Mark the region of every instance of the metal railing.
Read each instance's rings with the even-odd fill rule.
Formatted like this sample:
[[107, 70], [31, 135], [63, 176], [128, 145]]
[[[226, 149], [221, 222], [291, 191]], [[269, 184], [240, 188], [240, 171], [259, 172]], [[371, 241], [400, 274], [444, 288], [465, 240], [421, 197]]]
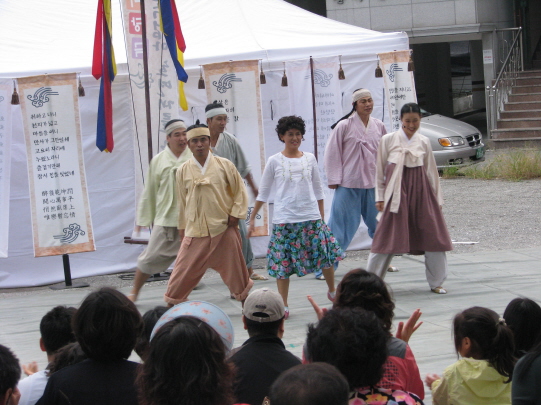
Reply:
[[494, 60], [494, 64], [499, 71], [497, 77], [492, 86], [487, 86], [485, 94], [486, 98], [487, 124], [488, 134], [492, 137], [491, 133], [497, 126], [497, 121], [500, 117], [500, 114], [512, 91], [520, 72], [524, 70], [522, 36], [522, 27], [514, 28], [502, 29], [494, 31], [494, 38], [499, 39], [499, 33], [511, 33], [511, 39], [501, 36], [502, 39], [498, 41], [498, 46], [493, 48], [498, 52]]

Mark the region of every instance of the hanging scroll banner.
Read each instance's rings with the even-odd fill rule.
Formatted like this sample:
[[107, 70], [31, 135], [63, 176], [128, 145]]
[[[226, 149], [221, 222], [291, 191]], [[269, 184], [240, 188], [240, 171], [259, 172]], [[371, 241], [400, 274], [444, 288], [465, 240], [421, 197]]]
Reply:
[[[223, 104], [227, 112], [228, 120], [226, 131], [235, 135], [245, 155], [250, 157], [252, 176], [258, 185], [266, 163], [264, 147], [263, 122], [261, 106], [261, 99], [258, 60], [252, 60], [217, 63], [204, 65], [204, 75], [208, 101], [211, 102], [215, 100]], [[265, 205], [256, 219], [255, 236], [268, 236], [268, 212]], [[249, 206], [248, 217], [255, 204], [255, 197], [249, 192]]]
[[95, 250], [83, 159], [77, 82], [75, 73], [25, 77], [17, 80], [20, 97], [27, 154], [34, 247], [34, 252], [36, 257], [91, 251]]
[[13, 90], [13, 81], [6, 79], [0, 79], [0, 258], [5, 258], [8, 254], [9, 209], [10, 195], [10, 178], [11, 156], [11, 105], [10, 103]]
[[[167, 143], [164, 126], [169, 120], [178, 118], [179, 113], [178, 92], [178, 82], [174, 65], [166, 43], [160, 30], [159, 11], [159, 0], [145, 0], [146, 15], [148, 62], [149, 75], [152, 139], [152, 156], [163, 150]], [[149, 162], [148, 157], [147, 127], [144, 80], [142, 34], [142, 24], [140, 4], [139, 0], [121, 0], [124, 21], [127, 55], [127, 60], [131, 85], [133, 106], [137, 132], [134, 138], [134, 148], [136, 167], [136, 201], [139, 201], [139, 197], [144, 187], [144, 177], [148, 171]]]
[[304, 150], [314, 153], [315, 149], [314, 138], [314, 128], [317, 133], [317, 157], [323, 184], [327, 183], [323, 162], [325, 147], [332, 131], [330, 126], [342, 116], [341, 97], [341, 91], [338, 76], [339, 64], [338, 57], [314, 58], [314, 78], [316, 121], [314, 126], [310, 61], [306, 59], [286, 62], [286, 68], [288, 79], [288, 84], [291, 113], [302, 117], [306, 124], [306, 132], [302, 146]]
[[408, 71], [408, 64], [410, 56], [410, 50], [404, 50], [378, 54], [384, 78], [387, 106], [390, 113], [391, 127], [390, 132], [397, 131], [400, 127], [400, 111], [403, 105], [410, 102], [417, 102], [413, 72]]

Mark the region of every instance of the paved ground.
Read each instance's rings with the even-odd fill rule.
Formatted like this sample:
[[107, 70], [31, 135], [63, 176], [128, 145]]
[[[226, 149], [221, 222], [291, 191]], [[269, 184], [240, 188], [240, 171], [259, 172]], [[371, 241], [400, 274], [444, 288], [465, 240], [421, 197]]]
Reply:
[[[395, 322], [406, 319], [415, 308], [422, 308], [424, 325], [414, 335], [410, 343], [423, 376], [429, 372], [439, 372], [456, 360], [452, 342], [450, 327], [452, 317], [457, 311], [473, 305], [489, 306], [501, 314], [510, 300], [521, 295], [538, 298], [540, 290], [538, 285], [541, 248], [533, 248], [454, 254], [449, 255], [450, 275], [445, 285], [450, 293], [446, 295], [437, 295], [430, 292], [425, 281], [422, 258], [410, 256], [397, 257], [393, 263], [401, 268], [399, 273], [389, 273], [386, 279], [392, 290], [396, 301]], [[39, 349], [38, 321], [47, 310], [58, 304], [77, 306], [88, 292], [88, 289], [56, 291], [44, 288], [27, 294], [13, 295], [0, 301], [0, 342], [12, 348], [23, 363], [37, 359], [41, 368], [46, 365], [45, 355]], [[306, 299], [306, 294], [311, 293], [321, 305], [327, 305], [325, 283], [308, 276], [301, 279], [292, 279], [290, 305], [292, 315], [286, 323], [285, 342], [289, 350], [300, 357], [307, 324], [316, 320], [314, 312]], [[191, 298], [209, 301], [223, 308], [229, 315], [235, 327], [235, 345], [241, 344], [248, 336], [241, 326], [241, 307], [239, 303], [229, 298], [228, 290], [217, 277], [208, 277], [203, 287], [193, 292]], [[165, 288], [161, 282], [147, 284], [142, 292], [138, 306], [142, 312], [162, 303], [162, 298]], [[337, 281], [350, 269], [365, 266], [366, 261], [358, 257], [351, 257], [344, 261], [336, 274]], [[256, 282], [257, 287], [267, 286], [275, 288], [274, 280]], [[127, 293], [129, 289], [125, 287], [120, 290]]]

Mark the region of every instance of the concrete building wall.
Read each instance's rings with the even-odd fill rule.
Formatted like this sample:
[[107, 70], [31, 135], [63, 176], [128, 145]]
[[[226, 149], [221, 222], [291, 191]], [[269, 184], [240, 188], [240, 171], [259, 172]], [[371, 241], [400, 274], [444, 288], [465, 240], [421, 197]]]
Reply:
[[332, 19], [378, 31], [406, 31], [411, 37], [437, 34], [430, 32], [434, 29], [440, 30], [439, 34], [454, 34], [479, 32], [479, 25], [490, 25], [481, 30], [490, 30], [496, 28], [504, 28], [510, 26], [513, 20], [513, 5], [511, 0], [360, 0], [326, 0], [327, 10], [327, 16]]

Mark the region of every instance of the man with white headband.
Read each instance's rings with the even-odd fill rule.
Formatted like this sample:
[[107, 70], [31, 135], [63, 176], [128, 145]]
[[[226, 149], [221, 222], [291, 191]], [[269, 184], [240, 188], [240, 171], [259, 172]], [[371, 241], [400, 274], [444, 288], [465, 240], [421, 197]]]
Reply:
[[235, 299], [242, 302], [246, 297], [253, 284], [248, 272], [242, 253], [241, 242], [238, 225], [247, 216], [248, 198], [243, 179], [231, 161], [214, 155], [210, 152], [210, 131], [205, 125], [192, 125], [187, 132], [188, 146], [194, 156], [177, 170], [176, 179], [178, 198], [178, 230], [182, 241], [164, 299], [171, 306], [188, 300], [188, 296], [209, 267], [217, 271]]
[[383, 122], [371, 116], [374, 104], [370, 91], [366, 89], [358, 89], [353, 92], [352, 98], [353, 110], [331, 127], [333, 131], [327, 143], [324, 158], [328, 187], [335, 190], [328, 224], [343, 250], [347, 249], [360, 224], [362, 218], [368, 229], [368, 234], [372, 239], [377, 225], [376, 217], [378, 212], [375, 205], [376, 156], [379, 143], [381, 138], [387, 131]]
[[178, 216], [175, 179], [176, 169], [189, 159], [191, 152], [187, 147], [186, 126], [183, 120], [174, 119], [166, 123], [165, 128], [167, 145], [163, 151], [152, 158], [149, 167], [145, 187], [138, 206], [136, 225], [137, 234], [141, 227], [147, 227], [153, 225], [147, 248], [139, 255], [134, 281], [134, 285], [128, 298], [135, 302], [142, 287], [150, 275], [166, 271], [177, 256], [180, 245], [180, 238], [177, 230]]
[[[210, 144], [212, 152], [216, 155], [230, 160], [235, 165], [241, 176], [252, 190], [256, 197], [258, 193], [258, 190], [253, 179], [248, 161], [245, 156], [241, 147], [235, 136], [225, 131], [227, 123], [227, 112], [224, 105], [216, 101], [207, 105], [205, 109], [207, 123], [210, 133]], [[252, 272], [253, 254], [250, 241], [246, 236], [247, 232], [245, 221], [239, 222], [239, 229], [242, 241], [243, 254], [252, 279], [255, 280], [266, 280], [267, 277]]]

